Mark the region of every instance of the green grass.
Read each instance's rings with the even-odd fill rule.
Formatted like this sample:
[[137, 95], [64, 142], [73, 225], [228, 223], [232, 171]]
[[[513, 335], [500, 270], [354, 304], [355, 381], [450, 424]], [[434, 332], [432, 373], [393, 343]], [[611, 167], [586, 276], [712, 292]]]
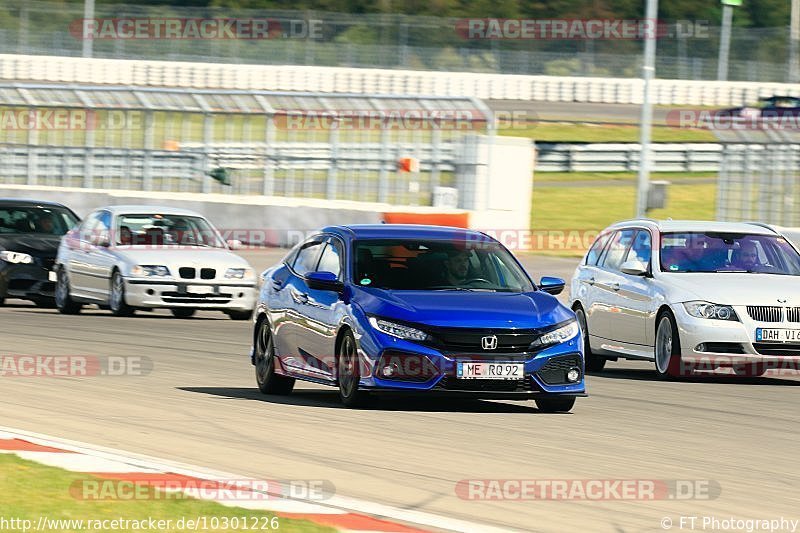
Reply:
[[[530, 138], [539, 142], [563, 142], [567, 143], [588, 142], [639, 142], [639, 127], [635, 125], [623, 125], [572, 123], [551, 123], [538, 123], [522, 128], [511, 128], [498, 130], [499, 135], [503, 135]], [[652, 132], [652, 142], [716, 142], [716, 138], [710, 131], [701, 129], [683, 129], [672, 127], [653, 127]]]
[[[534, 175], [534, 185], [542, 184], [543, 185], [553, 183], [582, 182], [605, 182], [609, 181], [630, 182], [634, 182], [637, 178], [637, 172], [545, 172], [537, 171]], [[676, 178], [717, 178], [718, 172], [655, 172], [650, 174], [650, 180], [670, 180]]]
[[[562, 187], [534, 186], [532, 204], [531, 228], [535, 231], [540, 230], [590, 230], [599, 231], [616, 221], [633, 218], [636, 188], [632, 186]], [[685, 219], [714, 220], [715, 213], [716, 184], [683, 184], [669, 186], [666, 207], [649, 212], [648, 217], [662, 219], [666, 218]], [[568, 251], [564, 252], [549, 252], [556, 255], [577, 256], [582, 255], [581, 251]]]
[[[96, 479], [87, 474], [79, 474], [21, 459], [14, 455], [0, 454], [0, 517], [29, 519], [35, 528], [39, 517], [55, 519], [111, 520], [121, 518], [130, 520], [155, 519], [172, 520], [173, 527], [162, 531], [184, 532], [187, 528], [179, 529], [175, 525], [181, 518], [195, 520], [199, 517], [207, 517], [207, 524], [211, 524], [212, 516], [218, 519], [239, 517], [239, 529], [214, 529], [214, 531], [243, 531], [241, 521], [246, 519], [249, 527], [254, 520], [262, 527], [274, 514], [224, 506], [211, 502], [187, 498], [178, 499], [173, 495], [152, 499], [129, 501], [94, 501], [78, 499], [71, 494], [70, 488], [76, 481]], [[321, 532], [335, 532], [332, 528], [322, 527], [307, 521], [279, 517], [279, 531], [316, 533]], [[46, 531], [71, 531], [63, 528], [51, 528]], [[133, 529], [113, 529], [117, 531], [140, 531]]]

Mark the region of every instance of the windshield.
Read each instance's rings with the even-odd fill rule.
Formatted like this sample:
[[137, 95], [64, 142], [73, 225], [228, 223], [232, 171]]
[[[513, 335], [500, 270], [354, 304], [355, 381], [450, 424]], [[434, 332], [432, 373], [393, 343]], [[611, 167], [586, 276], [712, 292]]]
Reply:
[[354, 282], [363, 287], [373, 287], [395, 290], [456, 290], [522, 292], [534, 290], [527, 276], [507, 250], [497, 243], [488, 241], [481, 242], [392, 239], [359, 241], [355, 243], [355, 259]]
[[60, 207], [48, 206], [44, 207], [36, 206], [24, 206], [14, 207], [2, 206], [0, 210], [0, 234], [33, 234], [64, 235], [78, 223], [78, 218], [68, 210]]
[[800, 256], [782, 236], [734, 233], [692, 232], [690, 233], [666, 233], [662, 235], [661, 246], [661, 270], [665, 272], [733, 272], [764, 273], [782, 275], [800, 275]]
[[132, 214], [118, 216], [116, 236], [116, 245], [153, 245], [176, 246], [180, 245], [225, 248], [226, 246], [214, 228], [204, 218], [193, 216], [150, 214]]

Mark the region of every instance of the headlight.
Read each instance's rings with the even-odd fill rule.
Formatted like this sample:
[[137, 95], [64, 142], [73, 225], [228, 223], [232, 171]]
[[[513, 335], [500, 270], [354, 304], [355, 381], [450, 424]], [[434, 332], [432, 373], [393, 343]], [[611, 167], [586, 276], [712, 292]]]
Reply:
[[573, 320], [567, 324], [544, 334], [535, 341], [533, 342], [532, 346], [537, 347], [546, 346], [563, 342], [573, 338], [579, 334], [579, 327], [576, 321]]
[[428, 334], [415, 328], [370, 316], [369, 322], [375, 329], [389, 335], [403, 339], [422, 341], [428, 339]]
[[170, 276], [170, 271], [166, 266], [160, 265], [136, 265], [131, 270], [131, 275], [139, 277], [163, 277]]
[[682, 303], [688, 314], [694, 317], [699, 318], [722, 320], [739, 321], [738, 317], [731, 306], [714, 304], [709, 302], [701, 301], [691, 301]]
[[9, 263], [20, 264], [28, 264], [33, 263], [33, 259], [31, 255], [23, 253], [10, 251], [0, 251], [0, 259], [5, 261]]
[[249, 268], [229, 268], [226, 272], [224, 277], [227, 279], [244, 279], [253, 277], [253, 270]]

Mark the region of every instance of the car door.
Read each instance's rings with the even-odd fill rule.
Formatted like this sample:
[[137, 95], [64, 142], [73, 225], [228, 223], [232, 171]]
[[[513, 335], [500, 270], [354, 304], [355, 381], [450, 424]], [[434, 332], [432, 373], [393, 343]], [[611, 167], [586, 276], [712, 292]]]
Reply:
[[[323, 377], [332, 379], [335, 360], [334, 356], [337, 322], [335, 306], [340, 300], [340, 296], [337, 292], [329, 290], [313, 289], [303, 280], [306, 297], [301, 305], [304, 314], [307, 318], [308, 331], [298, 339], [299, 350], [304, 356], [308, 371], [317, 372]], [[320, 272], [325, 271], [335, 274], [338, 280], [342, 282], [344, 244], [335, 237], [331, 236], [326, 239], [315, 271]]]
[[91, 279], [92, 269], [90, 253], [92, 244], [90, 243], [95, 228], [99, 222], [101, 211], [90, 213], [79, 228], [76, 239], [69, 242], [68, 256], [65, 261], [67, 265], [71, 290], [73, 294], [82, 297], [93, 297], [91, 289]]
[[[619, 271], [614, 275], [620, 288], [617, 292], [619, 312], [614, 315], [614, 329], [619, 332], [619, 340], [627, 343], [644, 346], [648, 343], [646, 334], [650, 316], [654, 310], [655, 288], [651, 277], [628, 274]], [[648, 266], [649, 271], [652, 255], [652, 239], [650, 231], [642, 228], [637, 231], [623, 262], [636, 261], [643, 263]]]
[[595, 328], [599, 326], [595, 325], [597, 305], [597, 290], [595, 286], [599, 273], [597, 264], [614, 232], [607, 232], [598, 236], [590, 248], [583, 261], [578, 267], [573, 281], [571, 299], [580, 302], [585, 312], [587, 325], [590, 337], [596, 335]]
[[93, 228], [87, 250], [87, 289], [97, 298], [107, 301], [110, 293], [110, 283], [111, 273], [116, 262], [115, 257], [110, 247], [111, 243], [111, 228], [112, 214], [107, 211], [99, 211], [97, 221]]
[[307, 284], [304, 279], [305, 275], [316, 270], [318, 262], [326, 240], [324, 236], [316, 236], [311, 238], [301, 246], [289, 267], [290, 273], [286, 278], [283, 289], [289, 297], [285, 298], [286, 308], [285, 316], [280, 324], [274, 324], [276, 338], [283, 361], [286, 367], [293, 371], [307, 373], [308, 366], [306, 354], [309, 344], [314, 342], [308, 339], [314, 335], [314, 324], [310, 316], [310, 308], [307, 304], [309, 296]]
[[636, 232], [632, 227], [616, 231], [612, 237], [599, 260], [594, 284], [593, 321], [589, 328], [592, 335], [606, 339], [624, 342], [624, 332], [618, 321], [622, 303], [618, 293], [620, 288], [620, 273], [619, 269], [627, 254]]

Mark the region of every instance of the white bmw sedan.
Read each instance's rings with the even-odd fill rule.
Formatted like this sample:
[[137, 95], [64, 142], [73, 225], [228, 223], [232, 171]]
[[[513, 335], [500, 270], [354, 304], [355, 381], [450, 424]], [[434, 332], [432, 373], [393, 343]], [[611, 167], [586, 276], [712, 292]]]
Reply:
[[79, 313], [83, 304], [97, 304], [120, 316], [130, 315], [137, 309], [169, 308], [175, 317], [190, 317], [199, 309], [221, 310], [234, 319], [245, 320], [251, 317], [257, 293], [255, 273], [247, 261], [231, 252], [229, 245], [207, 219], [193, 211], [168, 207], [148, 206], [111, 206], [94, 210], [82, 223], [62, 238], [56, 260], [56, 305], [65, 314]]
[[657, 374], [664, 376], [686, 376], [695, 372], [726, 367], [741, 375], [758, 376], [770, 369], [797, 369], [800, 365], [800, 255], [795, 247], [775, 229], [760, 224], [695, 221], [658, 221], [643, 219], [617, 223], [602, 231], [584, 257], [572, 278], [570, 302], [583, 332], [587, 371], [601, 371], [607, 361], [622, 358], [654, 361]]

